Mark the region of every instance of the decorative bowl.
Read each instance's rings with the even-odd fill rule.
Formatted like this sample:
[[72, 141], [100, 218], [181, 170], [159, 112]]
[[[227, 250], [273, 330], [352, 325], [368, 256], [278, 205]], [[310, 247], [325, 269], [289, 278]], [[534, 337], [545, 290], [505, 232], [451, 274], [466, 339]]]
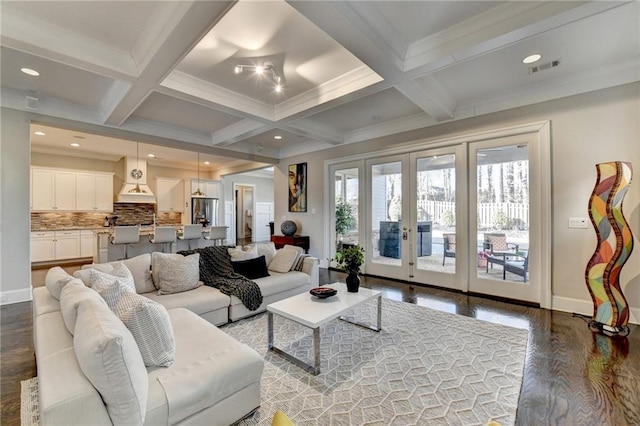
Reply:
[[281, 223], [281, 232], [286, 236], [292, 236], [296, 233], [297, 229], [297, 226], [295, 222], [290, 220], [287, 220]]
[[337, 290], [332, 288], [326, 287], [317, 287], [310, 290], [310, 294], [316, 297], [321, 298], [327, 298], [337, 294]]

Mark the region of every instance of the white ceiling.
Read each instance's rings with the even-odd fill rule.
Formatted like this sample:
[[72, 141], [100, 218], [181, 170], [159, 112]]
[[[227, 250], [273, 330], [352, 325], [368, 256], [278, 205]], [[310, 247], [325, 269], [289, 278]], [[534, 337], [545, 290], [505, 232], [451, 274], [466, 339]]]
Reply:
[[[640, 80], [640, 2], [518, 1], [236, 1], [50, 1], [1, 1], [1, 60], [2, 106], [30, 111], [25, 96], [36, 97], [36, 112], [63, 120], [113, 128], [113, 136], [125, 140], [124, 145], [110, 137], [83, 151], [117, 156], [136, 147], [129, 140], [153, 143], [155, 137], [174, 142], [166, 145], [211, 156], [212, 166], [235, 167], [252, 160], [275, 164], [281, 158], [361, 141]], [[284, 90], [276, 94], [271, 79], [250, 73], [234, 74], [235, 65], [259, 65], [269, 61], [283, 78]], [[68, 140], [80, 132], [53, 129], [41, 140], [33, 139], [34, 150], [67, 150]], [[532, 74], [521, 59], [534, 52], [543, 55], [537, 66], [559, 59], [560, 66]], [[179, 154], [166, 147], [154, 148], [170, 161], [188, 163], [194, 152]], [[19, 72], [22, 66], [38, 70], [40, 77], [31, 77]]]

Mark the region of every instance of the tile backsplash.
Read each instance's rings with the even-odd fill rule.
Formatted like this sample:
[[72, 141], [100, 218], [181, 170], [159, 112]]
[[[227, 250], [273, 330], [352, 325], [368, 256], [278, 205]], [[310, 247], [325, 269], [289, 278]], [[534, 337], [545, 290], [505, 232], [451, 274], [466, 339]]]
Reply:
[[[103, 227], [105, 216], [110, 220], [114, 216], [118, 216], [117, 225], [135, 225], [137, 224], [148, 225], [153, 223], [153, 217], [155, 210], [155, 204], [125, 203], [114, 203], [114, 213], [70, 212], [31, 212], [31, 231], [46, 230], [50, 230], [74, 228], [98, 228]], [[181, 225], [182, 213], [170, 213], [158, 213], [156, 219], [157, 225]]]

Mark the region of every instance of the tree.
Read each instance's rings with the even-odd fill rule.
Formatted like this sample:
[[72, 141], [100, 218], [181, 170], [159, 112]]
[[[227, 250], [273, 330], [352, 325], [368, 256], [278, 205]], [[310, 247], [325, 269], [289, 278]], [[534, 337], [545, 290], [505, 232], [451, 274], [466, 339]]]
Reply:
[[336, 239], [337, 240], [339, 236], [344, 234], [351, 229], [356, 225], [356, 219], [353, 210], [353, 206], [340, 198], [336, 203], [335, 217], [335, 221]]

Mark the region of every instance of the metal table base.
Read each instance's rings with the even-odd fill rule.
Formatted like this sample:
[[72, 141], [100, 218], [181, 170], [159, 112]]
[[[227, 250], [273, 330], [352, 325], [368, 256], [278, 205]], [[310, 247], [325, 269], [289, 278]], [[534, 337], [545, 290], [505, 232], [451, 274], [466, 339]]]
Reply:
[[[273, 313], [268, 310], [268, 350], [274, 352], [313, 375], [318, 375], [320, 372], [320, 327], [312, 328], [313, 332], [313, 365], [307, 363], [284, 351], [274, 345], [273, 318]], [[382, 298], [379, 294], [377, 297], [377, 323], [375, 326], [347, 319], [343, 316], [338, 317], [339, 319], [366, 329], [369, 329], [377, 332], [381, 332], [382, 312]]]

